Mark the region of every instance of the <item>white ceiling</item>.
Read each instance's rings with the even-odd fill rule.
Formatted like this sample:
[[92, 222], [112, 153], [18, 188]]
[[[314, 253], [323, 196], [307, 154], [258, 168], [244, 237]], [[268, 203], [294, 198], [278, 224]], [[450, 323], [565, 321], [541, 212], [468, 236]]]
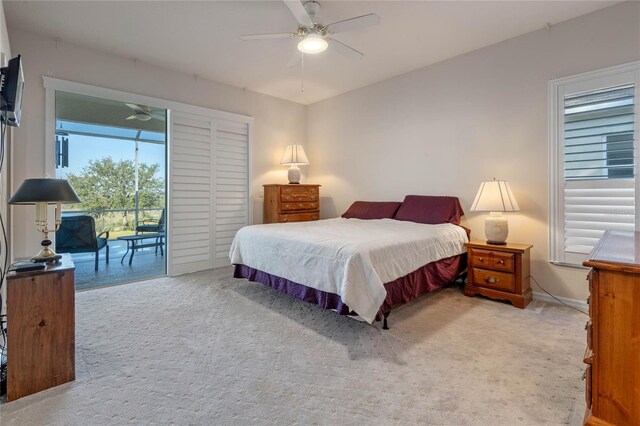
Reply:
[[140, 1], [4, 1], [3, 3], [9, 28], [17, 28], [149, 63], [305, 104], [309, 104], [492, 44], [582, 15], [613, 4], [616, 1], [428, 1], [321, 1], [320, 22], [328, 23], [372, 12], [381, 16], [381, 25], [335, 36], [339, 39], [366, 54], [361, 61], [353, 61], [329, 50], [317, 56], [305, 55], [305, 92], [300, 92], [300, 70], [285, 66], [295, 49], [295, 41], [287, 39], [244, 42], [237, 39], [240, 34], [295, 31], [297, 23], [282, 1]]

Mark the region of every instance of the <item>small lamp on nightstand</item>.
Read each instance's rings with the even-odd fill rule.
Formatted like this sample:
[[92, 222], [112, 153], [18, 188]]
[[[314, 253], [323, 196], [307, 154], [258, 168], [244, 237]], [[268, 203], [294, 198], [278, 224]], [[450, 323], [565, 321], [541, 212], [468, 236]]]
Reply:
[[[34, 179], [26, 179], [17, 190], [13, 196], [9, 199], [8, 203], [12, 205], [36, 205], [36, 218], [35, 222], [37, 230], [43, 233], [44, 238], [41, 243], [42, 250], [31, 260], [37, 262], [54, 262], [62, 257], [49, 247], [53, 243], [48, 237], [49, 233], [54, 232], [60, 227], [61, 221], [62, 204], [79, 203], [80, 199], [73, 188], [67, 180], [61, 179], [38, 178]], [[55, 223], [53, 228], [49, 228], [48, 221], [48, 207], [51, 203], [56, 205], [55, 216]]]
[[519, 211], [519, 207], [515, 199], [507, 181], [493, 180], [494, 181], [482, 182], [470, 210], [482, 212], [491, 212], [485, 221], [485, 235], [489, 244], [505, 245], [508, 234], [508, 223], [507, 219], [501, 212], [510, 212]]
[[308, 159], [303, 149], [302, 145], [288, 145], [280, 163], [282, 165], [290, 165], [288, 172], [288, 176], [289, 184], [299, 184], [300, 178], [300, 170], [298, 165], [308, 165], [309, 163]]

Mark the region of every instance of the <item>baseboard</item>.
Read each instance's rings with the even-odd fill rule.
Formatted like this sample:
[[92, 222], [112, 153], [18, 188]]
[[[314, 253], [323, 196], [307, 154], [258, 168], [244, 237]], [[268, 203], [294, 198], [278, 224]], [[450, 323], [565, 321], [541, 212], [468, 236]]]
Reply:
[[555, 304], [561, 304], [559, 300], [567, 305], [584, 311], [588, 310], [588, 306], [586, 301], [580, 301], [582, 300], [561, 297], [555, 296], [558, 300], [552, 297], [546, 293], [542, 292], [533, 292], [533, 299]]

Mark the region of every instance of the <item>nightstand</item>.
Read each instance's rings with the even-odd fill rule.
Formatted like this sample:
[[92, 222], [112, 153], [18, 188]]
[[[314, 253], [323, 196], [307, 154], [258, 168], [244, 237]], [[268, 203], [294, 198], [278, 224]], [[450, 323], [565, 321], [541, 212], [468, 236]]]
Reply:
[[474, 296], [478, 294], [494, 299], [505, 300], [511, 302], [513, 306], [524, 309], [532, 299], [532, 292], [530, 286], [530, 250], [533, 245], [509, 243], [505, 245], [495, 245], [477, 241], [473, 241], [466, 244], [468, 251], [468, 280], [463, 293], [468, 296]]

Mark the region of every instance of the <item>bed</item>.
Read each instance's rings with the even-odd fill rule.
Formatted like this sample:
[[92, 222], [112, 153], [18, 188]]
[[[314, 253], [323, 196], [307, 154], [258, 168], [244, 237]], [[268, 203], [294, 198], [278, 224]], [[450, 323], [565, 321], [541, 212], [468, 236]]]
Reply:
[[234, 277], [261, 283], [301, 300], [317, 304], [326, 309], [333, 309], [344, 315], [357, 315], [368, 322], [383, 320], [386, 329], [388, 314], [394, 306], [407, 303], [422, 294], [440, 288], [456, 279], [466, 268], [465, 244], [468, 240], [468, 231], [458, 224], [463, 212], [456, 197], [452, 197], [407, 196], [402, 203], [378, 203], [356, 202], [342, 217], [311, 222], [288, 223], [247, 226], [238, 231], [231, 246], [230, 258], [234, 268]]

